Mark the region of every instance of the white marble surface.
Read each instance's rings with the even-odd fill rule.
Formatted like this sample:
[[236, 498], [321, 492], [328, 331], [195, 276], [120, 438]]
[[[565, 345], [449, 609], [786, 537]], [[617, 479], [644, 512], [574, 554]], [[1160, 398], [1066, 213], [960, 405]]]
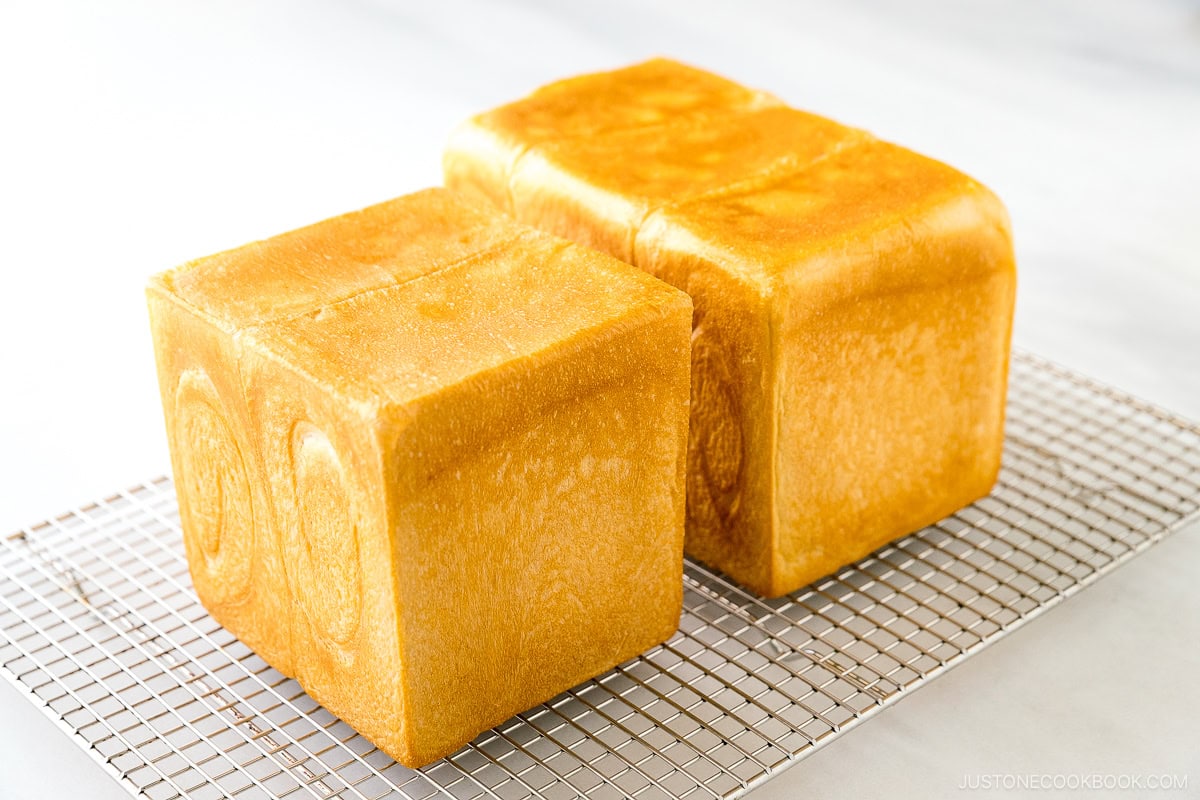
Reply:
[[[0, 529], [9, 530], [165, 470], [167, 463], [141, 288], [147, 274], [179, 262], [438, 182], [443, 137], [456, 120], [560, 76], [666, 54], [702, 65], [948, 161], [990, 184], [1009, 205], [1016, 229], [1020, 278], [1016, 342], [1200, 419], [1200, 5], [1183, 0], [906, 2], [642, 2], [611, 0], [602, 4], [217, 1], [201, 4], [43, 1], [0, 5], [0, 235], [6, 268], [0, 309]], [[950, 796], [968, 771], [1159, 771], [1191, 774], [1190, 794], [1200, 794], [1200, 694], [1194, 676], [1200, 664], [1200, 531], [1193, 527], [757, 791], [758, 797]], [[119, 798], [120, 790], [8, 686], [0, 686], [0, 798]]]

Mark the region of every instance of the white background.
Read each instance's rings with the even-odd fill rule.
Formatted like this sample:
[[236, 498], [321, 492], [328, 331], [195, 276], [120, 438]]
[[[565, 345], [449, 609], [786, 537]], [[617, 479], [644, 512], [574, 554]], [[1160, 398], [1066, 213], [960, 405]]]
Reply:
[[[818, 3], [606, 2], [602, 4], [446, 2], [47, 2], [0, 5], [0, 531], [11, 530], [168, 470], [142, 287], [150, 272], [439, 182], [441, 144], [455, 122], [555, 78], [665, 54], [692, 62], [948, 161], [993, 187], [1011, 209], [1017, 238], [1019, 283], [1016, 343], [1200, 419], [1200, 6], [1195, 2], [870, 2]], [[949, 796], [968, 772], [1189, 772], [1191, 793], [1200, 795], [1200, 589], [1200, 538], [1195, 526], [766, 786], [755, 797]], [[5, 797], [121, 797], [117, 788], [9, 686], [0, 686], [0, 796]]]

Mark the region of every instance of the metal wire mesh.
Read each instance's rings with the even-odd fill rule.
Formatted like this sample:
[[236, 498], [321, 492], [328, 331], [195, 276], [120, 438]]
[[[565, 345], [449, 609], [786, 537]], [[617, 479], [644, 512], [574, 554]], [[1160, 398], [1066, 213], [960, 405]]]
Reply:
[[1094, 580], [1186, 522], [1200, 509], [1200, 427], [1031, 356], [1018, 354], [1013, 361], [1005, 468], [991, 496], [783, 599], [763, 600], [695, 563], [685, 567], [685, 610], [679, 631], [670, 641], [482, 735], [458, 753], [418, 772], [402, 768], [305, 695], [296, 683], [276, 672], [208, 617], [189, 586], [172, 484], [164, 477], [24, 530], [0, 542], [0, 671], [133, 793], [152, 798], [471, 798], [731, 797], [741, 794]]

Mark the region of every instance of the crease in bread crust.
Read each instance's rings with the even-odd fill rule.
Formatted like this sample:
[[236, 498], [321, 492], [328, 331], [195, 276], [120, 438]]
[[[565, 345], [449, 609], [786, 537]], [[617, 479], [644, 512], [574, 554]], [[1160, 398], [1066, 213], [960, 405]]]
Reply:
[[[743, 176], [681, 199], [656, 202], [649, 198], [632, 198], [594, 185], [560, 167], [539, 143], [510, 144], [496, 131], [486, 128], [486, 114], [470, 119], [466, 125], [478, 132], [487, 132], [492, 143], [508, 148], [510, 152], [504, 172], [505, 210], [519, 218], [517, 179], [531, 176], [523, 168], [530, 159], [537, 159], [534, 176], [541, 175], [546, 180], [533, 182], [540, 190], [557, 189], [564, 197], [591, 198], [585, 205], [591, 210], [605, 209], [601, 216], [617, 224], [628, 218], [630, 227], [627, 244], [623, 245], [622, 259], [637, 266], [636, 255], [642, 231], [653, 218], [692, 205], [755, 192], [800, 175], [851, 149], [881, 140], [865, 130], [846, 127], [847, 134], [830, 147], [812, 158], [800, 161], [791, 153], [787, 153]], [[708, 260], [767, 295], [772, 291], [772, 281], [753, 274], [744, 261], [724, 255], [721, 250], [676, 227], [671, 233], [690, 242], [695, 254]], [[596, 129], [595, 135], [637, 131], [669, 130], [692, 125], [712, 110], [704, 110], [650, 124], [616, 126]], [[764, 92], [760, 92], [761, 101], [742, 108], [720, 110], [725, 117], [744, 117], [763, 108], [781, 107], [784, 103]], [[561, 142], [584, 138], [589, 134], [568, 134], [554, 141]]]
[[[387, 418], [378, 413], [383, 405], [400, 415], [400, 420], [391, 420], [403, 426], [413, 421], [423, 402], [429, 398], [518, 369], [524, 364], [543, 361], [606, 335], [619, 335], [631, 326], [640, 327], [659, 319], [673, 305], [687, 298], [665, 293], [638, 301], [636, 312], [617, 318], [603, 318], [581, 326], [570, 336], [554, 339], [520, 355], [460, 376], [454, 382], [437, 384], [415, 394], [395, 393], [389, 385], [375, 385], [368, 391], [344, 392], [317, 377], [298, 362], [272, 347], [269, 341], [274, 338], [269, 329], [308, 316], [319, 318], [334, 309], [361, 299], [433, 278], [448, 271], [464, 268], [507, 251], [523, 242], [544, 241], [547, 235], [536, 231], [517, 229], [515, 233], [473, 254], [440, 266], [436, 269], [387, 284], [364, 289], [322, 304], [320, 308], [306, 310], [263, 322], [252, 327], [233, 331], [232, 335], [239, 344], [239, 354], [246, 345], [254, 347], [255, 352], [309, 382], [319, 383], [366, 419], [376, 418], [382, 425]], [[553, 242], [549, 249], [539, 254], [540, 259], [550, 260], [579, 246], [567, 240], [560, 239]], [[611, 265], [623, 272], [630, 267], [614, 259]], [[633, 276], [641, 279], [643, 274], [634, 270]]]
[[317, 308], [308, 308], [262, 320], [256, 325], [246, 330], [251, 331], [270, 325], [282, 324], [315, 314], [318, 319], [331, 309], [376, 294], [435, 277], [445, 272], [471, 264], [493, 256], [505, 250], [523, 238], [535, 238], [536, 234], [531, 231], [516, 229], [509, 235], [497, 240], [480, 250], [438, 266], [434, 269], [376, 285], [362, 288], [346, 294], [326, 300]]
[[[683, 209], [690, 205], [757, 192], [774, 184], [797, 176], [846, 151], [877, 139], [864, 131], [855, 130], [854, 135], [846, 137], [830, 149], [803, 163], [784, 157], [746, 177], [677, 202], [667, 202], [648, 208], [634, 230], [631, 252], [637, 253], [638, 238], [654, 217]], [[671, 236], [690, 242], [689, 251], [721, 268], [729, 274], [756, 288], [766, 297], [774, 292], [775, 280], [746, 268], [744, 261], [727, 255], [718, 247], [683, 229], [664, 220], [664, 225], [669, 226]]]

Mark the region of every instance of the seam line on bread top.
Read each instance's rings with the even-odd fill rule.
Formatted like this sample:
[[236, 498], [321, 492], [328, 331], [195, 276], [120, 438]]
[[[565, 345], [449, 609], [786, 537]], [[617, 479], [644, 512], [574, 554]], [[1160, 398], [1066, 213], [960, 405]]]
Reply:
[[[505, 186], [507, 209], [510, 213], [515, 213], [513, 183], [520, 161], [533, 150], [544, 156], [543, 145], [550, 143], [559, 143], [637, 131], [665, 130], [691, 124], [713, 111], [701, 108], [682, 113], [677, 116], [666, 118], [658, 122], [610, 125], [572, 134], [564, 133], [537, 141], [520, 143], [508, 164], [505, 176]], [[784, 102], [770, 93], [760, 90], [753, 90], [753, 96], [743, 105], [722, 109], [722, 113], [738, 116], [770, 108], [787, 107]], [[488, 131], [499, 140], [504, 129], [490, 125], [489, 114], [474, 118], [481, 128]]]
[[[791, 156], [786, 156], [742, 178], [682, 200], [651, 205], [636, 224], [631, 237], [631, 252], [636, 265], [639, 238], [644, 228], [652, 218], [665, 212], [676, 211], [691, 205], [754, 192], [809, 171], [825, 161], [856, 147], [879, 140], [868, 132], [850, 128], [851, 133], [824, 152], [803, 163], [797, 163]], [[769, 288], [771, 282], [768, 276], [754, 273], [722, 256], [716, 242], [708, 242], [680, 228], [679, 232], [689, 234], [704, 251], [704, 257], [734, 277], [750, 282], [761, 288]], [[670, 220], [664, 220], [664, 224], [671, 225]]]
[[[479, 366], [445, 383], [437, 383], [409, 393], [395, 391], [395, 385], [386, 381], [382, 382], [357, 376], [334, 385], [318, 380], [313, 371], [272, 346], [270, 338], [260, 335], [261, 327], [247, 329], [236, 334], [258, 353], [349, 403], [364, 417], [376, 414], [383, 408], [398, 410], [407, 423], [415, 420], [415, 407], [430, 398], [478, 380], [514, 369], [522, 369], [524, 364], [533, 363], [547, 355], [556, 356], [578, 347], [598, 336], [620, 336], [653, 324], [669, 314], [675, 291], [634, 307], [630, 313], [598, 319], [581, 326], [563, 338], [555, 339], [518, 356]], [[563, 250], [573, 247], [572, 243], [564, 241], [557, 246]]]
[[781, 181], [795, 177], [811, 170], [829, 159], [862, 145], [878, 141], [870, 132], [850, 128], [851, 133], [820, 154], [801, 164], [790, 153], [746, 176], [693, 196], [674, 202], [665, 203], [656, 210], [677, 209], [695, 203], [748, 193], [769, 187]]
[[306, 316], [318, 315], [327, 310], [344, 304], [361, 297], [389, 290], [451, 270], [457, 267], [497, 254], [531, 232], [519, 229], [511, 235], [493, 243], [480, 250], [449, 262], [429, 271], [412, 275], [402, 280], [395, 279], [378, 285], [365, 288], [334, 298], [319, 305], [284, 315], [271, 317], [247, 327], [248, 331], [274, 325], [283, 325]]

